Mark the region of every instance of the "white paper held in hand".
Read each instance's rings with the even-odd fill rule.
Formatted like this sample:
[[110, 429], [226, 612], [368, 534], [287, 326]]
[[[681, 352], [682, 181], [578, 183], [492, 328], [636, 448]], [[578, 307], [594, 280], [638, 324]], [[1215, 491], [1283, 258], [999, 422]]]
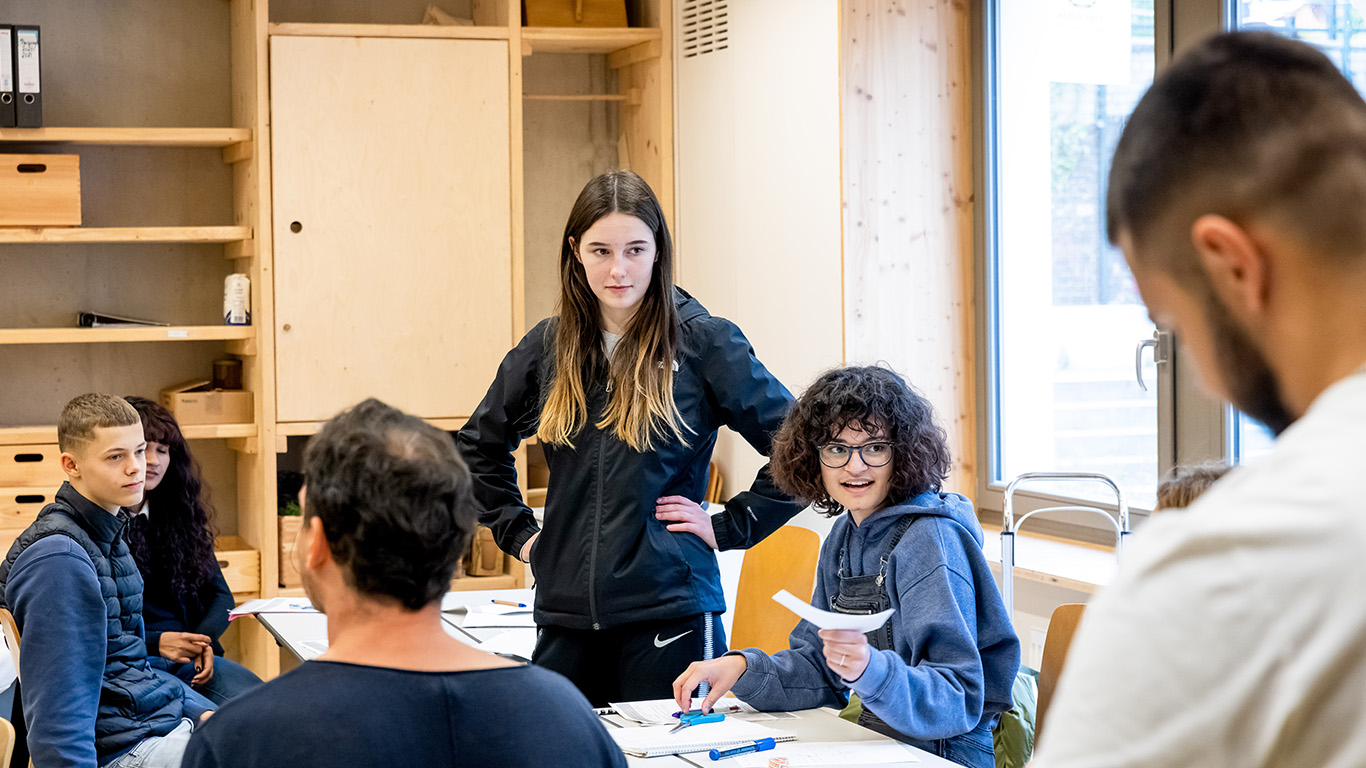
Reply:
[[786, 590], [781, 590], [773, 596], [774, 600], [795, 613], [800, 617], [821, 629], [842, 630], [855, 630], [866, 633], [881, 627], [893, 613], [894, 609], [888, 609], [876, 614], [842, 614], [819, 609], [801, 600]]

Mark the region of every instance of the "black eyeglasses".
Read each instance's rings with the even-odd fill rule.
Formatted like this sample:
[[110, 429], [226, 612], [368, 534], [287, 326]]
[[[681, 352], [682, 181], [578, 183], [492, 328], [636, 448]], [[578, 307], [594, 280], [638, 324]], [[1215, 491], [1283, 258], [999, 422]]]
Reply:
[[831, 443], [819, 446], [818, 453], [821, 463], [829, 468], [840, 468], [845, 467], [856, 452], [862, 461], [867, 467], [880, 467], [889, 463], [893, 455], [893, 445], [888, 442], [870, 442], [859, 446], [851, 446], [838, 443]]

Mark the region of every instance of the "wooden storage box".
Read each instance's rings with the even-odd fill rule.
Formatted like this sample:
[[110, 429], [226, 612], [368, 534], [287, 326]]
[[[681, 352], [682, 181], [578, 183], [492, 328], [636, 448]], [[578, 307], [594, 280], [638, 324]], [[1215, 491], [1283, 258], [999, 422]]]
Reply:
[[27, 487], [46, 488], [51, 485], [50, 491], [55, 491], [67, 479], [60, 465], [60, 450], [56, 444], [40, 444], [38, 445], [0, 445], [0, 487]]
[[81, 209], [79, 155], [38, 155], [0, 154], [0, 227], [19, 227], [79, 226], [81, 222]]
[[256, 593], [260, 592], [260, 554], [238, 536], [219, 536], [215, 542], [216, 556], [230, 590], [235, 594]]
[[466, 565], [465, 571], [466, 575], [478, 577], [502, 575], [504, 571], [504, 554], [498, 546], [490, 529], [483, 526], [478, 526], [472, 539], [470, 557]]
[[277, 518], [279, 526], [279, 585], [283, 587], [297, 587], [301, 585], [301, 579], [292, 556], [292, 550], [302, 522], [302, 516], [283, 516]]
[[627, 27], [627, 18], [625, 0], [523, 0], [523, 17], [525, 26], [534, 27]]
[[224, 424], [251, 423], [254, 417], [253, 398], [251, 391], [235, 390], [211, 390], [209, 380], [196, 380], [163, 389], [160, 394], [161, 404], [171, 411], [181, 425]]
[[[17, 534], [29, 526], [35, 519], [43, 507], [55, 500], [56, 486], [49, 488], [24, 488], [6, 487], [0, 488], [0, 535]], [[7, 540], [12, 541], [13, 535]]]

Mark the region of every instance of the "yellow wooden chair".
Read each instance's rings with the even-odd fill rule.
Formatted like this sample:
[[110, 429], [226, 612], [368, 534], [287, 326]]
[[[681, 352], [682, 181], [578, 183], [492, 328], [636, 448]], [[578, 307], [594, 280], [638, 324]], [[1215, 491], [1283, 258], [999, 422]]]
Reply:
[[[16, 676], [20, 676], [20, 637], [16, 622], [10, 610], [0, 607], [0, 628], [14, 664]], [[0, 719], [0, 755], [3, 759], [0, 763], [0, 768], [10, 768], [17, 740], [15, 727], [9, 720], [11, 713], [3, 713], [4, 719]], [[20, 695], [19, 681], [16, 680], [14, 694], [16, 701]], [[25, 757], [25, 763], [31, 767], [32, 763]], [[26, 747], [22, 752], [27, 755]]]
[[712, 461], [709, 466], [709, 472], [707, 485], [703, 500], [713, 504], [721, 503], [725, 500], [722, 496], [722, 488], [723, 478], [718, 462]]
[[782, 588], [808, 603], [812, 596], [820, 545], [819, 535], [810, 529], [787, 525], [745, 552], [741, 568], [730, 646], [735, 649], [756, 647], [770, 654], [787, 648], [789, 635], [798, 622], [797, 616], [773, 600], [772, 596]]
[[1037, 743], [1044, 723], [1046, 713], [1057, 686], [1071, 643], [1084, 614], [1086, 604], [1064, 604], [1058, 606], [1051, 615], [1038, 677], [1038, 695], [1035, 719], [1035, 743]]

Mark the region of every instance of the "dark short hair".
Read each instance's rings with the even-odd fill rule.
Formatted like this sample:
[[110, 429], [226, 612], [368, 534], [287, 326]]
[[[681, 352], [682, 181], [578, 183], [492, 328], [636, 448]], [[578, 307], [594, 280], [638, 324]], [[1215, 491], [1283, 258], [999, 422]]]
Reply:
[[1218, 461], [1198, 464], [1176, 465], [1164, 476], [1157, 489], [1157, 509], [1174, 509], [1187, 507], [1219, 481], [1231, 468], [1227, 463]]
[[303, 462], [306, 486], [305, 519], [319, 517], [332, 554], [352, 587], [368, 597], [394, 600], [415, 611], [439, 599], [446, 590], [476, 524], [470, 474], [448, 434], [373, 398], [333, 417], [308, 443]]
[[1107, 198], [1107, 232], [1112, 243], [1127, 232], [1150, 265], [1177, 276], [1197, 274], [1197, 268], [1188, 228], [1200, 215], [1219, 214], [1245, 227], [1251, 219], [1273, 217], [1277, 225], [1326, 258], [1357, 258], [1366, 248], [1366, 102], [1326, 56], [1308, 45], [1265, 32], [1233, 32], [1210, 37], [1176, 60], [1139, 101], [1121, 134], [1113, 159]]
[[822, 515], [833, 516], [842, 513], [844, 508], [829, 495], [822, 480], [818, 448], [853, 424], [871, 432], [880, 428], [893, 447], [893, 466], [888, 503], [901, 503], [918, 494], [940, 489], [952, 462], [945, 431], [936, 422], [932, 405], [897, 373], [883, 366], [837, 368], [824, 373], [802, 394], [775, 435], [770, 466], [775, 482], [788, 495], [812, 503]]

